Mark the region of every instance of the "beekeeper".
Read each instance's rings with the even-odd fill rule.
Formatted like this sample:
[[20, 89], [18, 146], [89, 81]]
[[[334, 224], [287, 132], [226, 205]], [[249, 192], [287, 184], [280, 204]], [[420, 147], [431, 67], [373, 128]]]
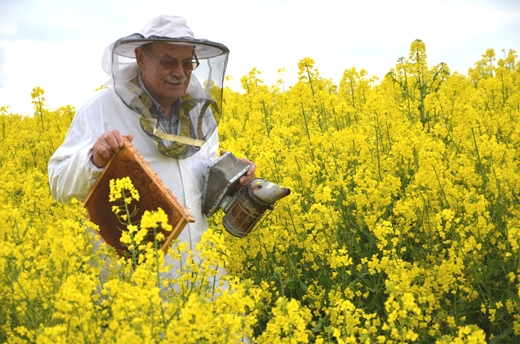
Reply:
[[[85, 104], [78, 109], [64, 141], [51, 158], [48, 165], [49, 178], [52, 197], [61, 202], [66, 202], [74, 197], [83, 201], [113, 154], [119, 151], [123, 144], [123, 135], [127, 137], [171, 191], [195, 218], [195, 222], [187, 225], [178, 239], [189, 243], [189, 247], [193, 250], [208, 226], [207, 220], [201, 211], [204, 178], [208, 164], [218, 156], [218, 132], [217, 127], [221, 114], [223, 85], [229, 50], [222, 44], [202, 39], [196, 39], [183, 17], [163, 15], [150, 20], [140, 32], [117, 40], [106, 48], [102, 60], [102, 67], [110, 77], [104, 90], [99, 91]], [[244, 185], [254, 176], [255, 166], [251, 161], [244, 161], [252, 166], [246, 175], [242, 177], [239, 184]]]

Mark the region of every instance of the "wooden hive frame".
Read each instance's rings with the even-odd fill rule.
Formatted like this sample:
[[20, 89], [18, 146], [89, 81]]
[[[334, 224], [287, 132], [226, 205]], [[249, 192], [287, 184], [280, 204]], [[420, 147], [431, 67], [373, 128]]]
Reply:
[[[120, 241], [123, 225], [119, 222], [118, 218], [112, 211], [112, 206], [117, 204], [109, 202], [110, 180], [119, 178], [129, 177], [139, 193], [140, 198], [137, 204], [137, 212], [132, 219], [134, 223], [140, 220], [146, 210], [151, 211], [161, 207], [168, 216], [168, 221], [172, 228], [172, 232], [162, 229], [158, 230], [165, 236], [166, 240], [161, 248], [166, 254], [172, 242], [180, 235], [187, 222], [195, 222], [194, 218], [183, 206], [129, 141], [124, 137], [124, 146], [111, 158], [93, 187], [87, 196], [84, 204], [88, 212], [90, 221], [99, 226], [98, 233], [104, 242], [115, 248], [119, 255], [126, 255], [129, 251]], [[149, 235], [146, 240], [154, 241], [153, 235]]]

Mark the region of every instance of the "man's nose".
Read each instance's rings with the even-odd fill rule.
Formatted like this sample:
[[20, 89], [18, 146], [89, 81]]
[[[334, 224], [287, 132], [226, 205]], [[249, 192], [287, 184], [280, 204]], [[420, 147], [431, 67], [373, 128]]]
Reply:
[[183, 68], [182, 63], [180, 63], [170, 72], [174, 75], [179, 75], [184, 76], [185, 74], [185, 72]]

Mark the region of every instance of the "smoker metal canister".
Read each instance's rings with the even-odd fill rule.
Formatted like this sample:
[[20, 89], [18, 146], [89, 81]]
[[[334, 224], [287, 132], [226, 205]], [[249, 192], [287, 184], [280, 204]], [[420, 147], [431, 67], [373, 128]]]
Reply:
[[235, 201], [230, 207], [223, 219], [223, 224], [226, 230], [231, 234], [237, 237], [242, 238], [248, 235], [252, 230], [265, 212], [274, 208], [273, 204], [263, 202], [254, 195], [251, 188], [251, 183], [248, 183], [246, 187], [244, 187], [239, 191]]

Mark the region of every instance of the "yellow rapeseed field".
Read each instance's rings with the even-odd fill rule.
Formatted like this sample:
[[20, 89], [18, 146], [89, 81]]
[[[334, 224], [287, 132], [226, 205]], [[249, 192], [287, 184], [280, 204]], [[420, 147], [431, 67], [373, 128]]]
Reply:
[[[47, 177], [47, 161], [64, 138], [76, 108], [47, 109], [43, 90], [37, 87], [32, 94], [34, 114], [28, 117], [11, 113], [8, 106], [0, 110], [0, 342], [19, 343], [275, 343], [512, 343], [520, 341], [520, 63], [515, 51], [504, 52], [499, 58], [490, 48], [466, 75], [451, 73], [447, 64], [428, 65], [425, 44], [418, 39], [383, 79], [369, 78], [364, 70], [346, 69], [339, 85], [321, 77], [311, 57], [299, 61], [299, 82], [283, 91], [283, 81], [271, 86], [264, 85], [256, 68], [241, 79], [243, 93], [226, 89], [220, 131], [221, 148], [256, 162], [258, 176], [290, 188], [291, 195], [279, 201], [272, 213], [249, 237], [239, 240], [225, 231], [215, 215], [198, 249], [204, 259], [200, 265], [189, 259], [193, 253], [176, 242], [169, 251], [174, 258], [189, 257], [176, 278], [167, 277], [162, 254], [157, 243], [142, 243], [148, 232], [166, 224], [167, 213], [150, 208], [139, 224], [132, 224], [128, 204], [139, 206], [139, 192], [128, 179], [112, 181], [113, 214], [129, 224], [123, 240], [132, 250], [133, 256], [119, 259], [112, 249], [103, 245], [93, 247], [91, 226], [79, 201], [63, 205], [51, 199]], [[220, 266], [229, 272], [223, 279], [217, 279]]]

